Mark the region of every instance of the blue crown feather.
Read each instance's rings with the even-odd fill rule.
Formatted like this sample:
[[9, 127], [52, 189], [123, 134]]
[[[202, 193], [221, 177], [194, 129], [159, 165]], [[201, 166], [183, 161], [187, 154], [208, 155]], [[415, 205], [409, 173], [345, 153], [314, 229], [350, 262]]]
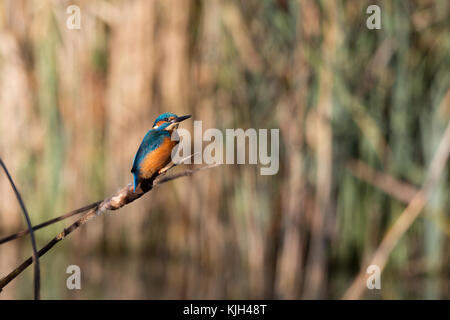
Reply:
[[164, 113], [157, 117], [153, 125], [154, 127], [158, 122], [166, 120], [166, 121], [171, 117], [175, 117], [176, 119], [177, 115], [176, 114], [168, 112]]

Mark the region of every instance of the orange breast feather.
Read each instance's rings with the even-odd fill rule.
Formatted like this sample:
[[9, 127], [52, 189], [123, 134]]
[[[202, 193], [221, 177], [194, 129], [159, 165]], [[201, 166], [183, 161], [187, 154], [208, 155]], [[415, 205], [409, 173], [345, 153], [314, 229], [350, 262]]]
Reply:
[[171, 160], [171, 153], [173, 148], [177, 143], [177, 141], [173, 141], [169, 138], [165, 138], [162, 143], [159, 147], [148, 154], [142, 162], [140, 170], [140, 177], [147, 179], [151, 178], [154, 174], [167, 165]]

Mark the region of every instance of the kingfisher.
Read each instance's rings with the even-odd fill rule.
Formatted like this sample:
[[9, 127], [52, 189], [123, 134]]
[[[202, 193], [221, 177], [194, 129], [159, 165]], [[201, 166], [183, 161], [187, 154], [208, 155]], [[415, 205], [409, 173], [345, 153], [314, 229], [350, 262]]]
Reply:
[[179, 141], [175, 141], [171, 139], [172, 133], [178, 128], [179, 123], [191, 117], [191, 115], [179, 116], [178, 115], [168, 112], [162, 114], [156, 118], [152, 128], [145, 135], [134, 158], [131, 172], [133, 176], [134, 192], [141, 181], [154, 178], [158, 174], [160, 174], [171, 161], [171, 155], [173, 148], [177, 145]]

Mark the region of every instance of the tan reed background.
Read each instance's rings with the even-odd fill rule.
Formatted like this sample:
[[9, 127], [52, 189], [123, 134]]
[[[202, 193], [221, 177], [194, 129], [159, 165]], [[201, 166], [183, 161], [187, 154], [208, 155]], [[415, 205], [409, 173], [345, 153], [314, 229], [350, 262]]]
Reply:
[[[130, 168], [137, 146], [159, 112], [191, 114], [207, 128], [280, 128], [280, 172], [274, 176], [261, 176], [257, 165], [224, 166], [167, 184], [122, 210], [96, 219], [77, 231], [42, 258], [42, 297], [47, 299], [68, 298], [195, 298], [341, 298], [422, 183], [450, 117], [450, 3], [446, 0], [377, 1], [201, 0], [101, 0], [83, 1], [6, 0], [0, 1], [0, 153], [13, 175], [29, 209], [34, 224], [105, 197], [131, 181]], [[450, 298], [450, 256], [449, 173], [445, 170], [426, 207], [392, 251], [382, 277], [382, 291], [365, 291], [363, 297], [371, 299], [413, 298]], [[0, 235], [6, 235], [26, 227], [7, 179], [0, 175]], [[29, 238], [0, 246], [0, 273], [1, 277], [31, 254]], [[0, 293], [0, 299], [32, 297], [32, 268]], [[82, 290], [67, 291], [65, 270], [72, 263], [82, 267]], [[377, 3], [382, 9], [382, 30], [366, 29], [366, 7]], [[76, 4], [81, 7], [81, 30], [66, 29], [67, 5]], [[64, 227], [63, 222], [36, 233], [40, 247]], [[182, 127], [194, 130], [191, 120]]]

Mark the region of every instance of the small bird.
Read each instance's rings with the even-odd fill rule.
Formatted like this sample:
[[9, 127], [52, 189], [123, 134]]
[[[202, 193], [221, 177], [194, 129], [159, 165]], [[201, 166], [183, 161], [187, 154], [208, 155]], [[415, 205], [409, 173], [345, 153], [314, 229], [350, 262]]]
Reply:
[[187, 115], [178, 117], [176, 114], [170, 113], [164, 113], [157, 117], [153, 125], [152, 129], [148, 131], [144, 137], [134, 158], [131, 171], [133, 175], [134, 192], [141, 181], [153, 178], [156, 174], [160, 174], [171, 161], [171, 156], [172, 150], [179, 142], [171, 140], [172, 132], [178, 128], [179, 123], [191, 117], [191, 115]]

